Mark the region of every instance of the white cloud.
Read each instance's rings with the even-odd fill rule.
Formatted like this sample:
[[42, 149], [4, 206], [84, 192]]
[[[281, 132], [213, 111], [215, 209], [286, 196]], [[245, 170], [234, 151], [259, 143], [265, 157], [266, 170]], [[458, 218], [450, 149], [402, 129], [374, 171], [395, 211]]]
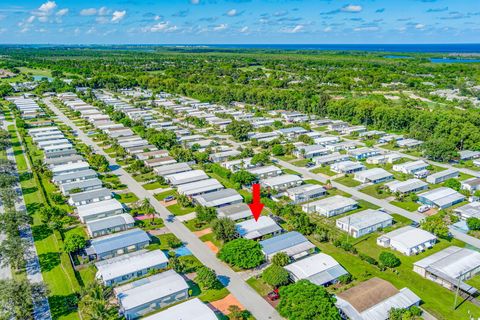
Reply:
[[56, 14], [57, 16], [61, 16], [60, 17], [65, 15], [68, 14], [69, 10], [68, 8], [63, 8], [65, 9], [58, 10]]
[[162, 17], [158, 15], [157, 14], [154, 18], [155, 21], [158, 21], [162, 19]]
[[124, 19], [124, 18], [126, 14], [126, 10], [122, 10], [124, 11], [115, 11], [113, 12], [111, 22], [117, 23]]
[[44, 3], [37, 9], [41, 12], [43, 12], [47, 14], [52, 12], [57, 6], [57, 4], [53, 1], [48, 1]]
[[33, 23], [36, 18], [36, 16], [32, 16], [34, 15], [30, 16], [30, 17], [26, 19], [26, 23]]
[[349, 12], [354, 13], [361, 12], [363, 9], [361, 5], [355, 5], [349, 4], [341, 8], [341, 11], [345, 12]]
[[379, 27], [372, 26], [370, 27], [358, 27], [353, 29], [353, 30], [358, 32], [359, 31], [378, 31], [379, 29]]
[[146, 28], [143, 29], [144, 32], [164, 32], [162, 33], [172, 32], [178, 30], [178, 27], [175, 25], [171, 25], [169, 21], [162, 21], [150, 27]]
[[227, 11], [226, 15], [230, 17], [234, 17], [234, 16], [238, 15], [238, 11], [236, 9], [232, 9], [228, 11]]
[[226, 24], [222, 24], [215, 26], [213, 29], [213, 31], [222, 31], [226, 29], [227, 29], [228, 25]]
[[249, 27], [247, 26], [245, 26], [238, 31], [241, 33], [247, 33], [249, 31]]
[[107, 15], [111, 12], [110, 11], [107, 7], [103, 6], [105, 7], [101, 7], [98, 11], [98, 15], [103, 16]]
[[415, 29], [416, 29], [420, 30], [425, 28], [425, 25], [420, 23], [419, 23], [415, 25]]
[[196, 5], [200, 4], [200, 0], [190, 0], [190, 3], [194, 5]]
[[302, 25], [296, 25], [295, 27], [291, 28], [287, 28], [282, 30], [283, 32], [288, 33], [299, 33], [303, 31], [304, 30], [304, 26]]
[[85, 16], [89, 16], [96, 15], [97, 13], [97, 9], [95, 8], [86, 8], [88, 9], [83, 9], [80, 11], [80, 15]]
[[325, 32], [331, 32], [333, 30], [332, 27], [328, 26], [329, 27], [326, 27], [322, 30]]

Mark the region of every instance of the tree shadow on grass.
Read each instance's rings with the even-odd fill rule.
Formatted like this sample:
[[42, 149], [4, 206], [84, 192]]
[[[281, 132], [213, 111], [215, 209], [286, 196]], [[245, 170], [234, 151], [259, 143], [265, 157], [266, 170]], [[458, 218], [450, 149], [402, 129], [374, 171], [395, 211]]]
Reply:
[[36, 211], [40, 209], [41, 205], [40, 203], [36, 202], [32, 203], [30, 203], [26, 205], [26, 207], [27, 213], [32, 214]]
[[58, 319], [61, 317], [77, 311], [78, 296], [74, 293], [69, 295], [64, 296], [56, 295], [50, 296], [48, 299], [51, 311], [52, 319]]
[[25, 195], [37, 192], [38, 191], [38, 187], [30, 187], [26, 188], [23, 188], [22, 191], [24, 195]]
[[60, 253], [56, 252], [49, 252], [42, 254], [38, 255], [40, 266], [42, 271], [45, 272], [51, 271], [53, 269], [61, 263], [60, 257]]
[[47, 225], [38, 225], [32, 227], [32, 234], [34, 238], [35, 241], [39, 241], [43, 240], [47, 238], [54, 233], [52, 231]]
[[19, 178], [20, 182], [22, 182], [30, 180], [32, 178], [32, 174], [29, 172], [23, 172], [19, 174]]

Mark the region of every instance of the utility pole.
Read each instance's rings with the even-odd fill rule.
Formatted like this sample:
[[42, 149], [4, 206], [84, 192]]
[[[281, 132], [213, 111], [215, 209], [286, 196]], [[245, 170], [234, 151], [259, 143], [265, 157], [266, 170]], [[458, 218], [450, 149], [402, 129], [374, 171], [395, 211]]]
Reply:
[[461, 280], [461, 276], [462, 276], [461, 274], [458, 278], [457, 286], [455, 296], [453, 308], [454, 311], [456, 308], [457, 302], [457, 298], [459, 293], [459, 289]]

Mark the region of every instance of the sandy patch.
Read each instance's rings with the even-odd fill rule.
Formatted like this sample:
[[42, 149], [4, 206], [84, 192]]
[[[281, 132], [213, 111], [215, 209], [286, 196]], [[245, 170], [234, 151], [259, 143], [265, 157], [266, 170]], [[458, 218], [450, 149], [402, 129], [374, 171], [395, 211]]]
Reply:
[[224, 298], [220, 300], [212, 302], [210, 304], [213, 308], [221, 312], [226, 315], [229, 314], [228, 308], [233, 305], [237, 305], [240, 309], [244, 310], [244, 308], [235, 297], [231, 294], [229, 294]]
[[198, 237], [200, 237], [205, 235], [208, 234], [212, 233], [212, 232], [211, 228], [207, 228], [199, 231], [192, 232]]
[[208, 241], [204, 242], [215, 254], [218, 253], [219, 250], [216, 245], [211, 242], [211, 241]]

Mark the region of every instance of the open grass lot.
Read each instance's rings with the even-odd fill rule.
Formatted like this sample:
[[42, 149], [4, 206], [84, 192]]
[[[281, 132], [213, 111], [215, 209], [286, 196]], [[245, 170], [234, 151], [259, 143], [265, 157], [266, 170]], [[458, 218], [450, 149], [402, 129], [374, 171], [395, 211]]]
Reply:
[[302, 176], [301, 174], [296, 171], [286, 168], [282, 168], [283, 172], [286, 174], [291, 174], [295, 175]]
[[153, 180], [157, 177], [155, 173], [153, 172], [149, 172], [149, 173], [134, 175], [133, 174], [134, 179], [138, 182], [147, 182]]
[[42, 69], [37, 69], [25, 67], [19, 67], [18, 69], [23, 73], [31, 73], [32, 75], [48, 77], [51, 77], [51, 72], [50, 70]]
[[213, 233], [209, 233], [209, 234], [204, 235], [199, 238], [200, 240], [204, 242], [209, 241], [211, 242], [219, 249], [223, 246], [222, 242], [217, 239]]
[[324, 167], [319, 167], [312, 170], [311, 171], [312, 173], [319, 174], [323, 174], [327, 176], [335, 176], [337, 173], [334, 172], [329, 169], [330, 168], [326, 166]]
[[391, 201], [390, 203], [394, 205], [404, 209], [408, 211], [416, 211], [420, 206], [421, 205], [417, 203], [412, 201]]
[[191, 207], [183, 208], [180, 204], [176, 203], [178, 204], [171, 205], [166, 208], [176, 216], [179, 216], [191, 213], [195, 211], [195, 207]]
[[296, 166], [303, 167], [304, 167], [310, 162], [309, 159], [303, 159], [301, 160], [300, 160], [292, 162], [291, 163]]
[[262, 280], [261, 277], [256, 278], [255, 276], [250, 278], [245, 282], [249, 285], [258, 293], [262, 296], [266, 296], [267, 294], [273, 290], [273, 288]]
[[15, 125], [11, 125], [7, 127], [10, 134], [12, 142], [12, 147], [17, 165], [18, 172], [22, 172], [28, 169], [27, 163], [24, 154], [21, 144], [16, 133]]
[[391, 270], [381, 271], [376, 267], [347, 252], [328, 243], [320, 243], [311, 237], [310, 238], [323, 252], [334, 256], [336, 260], [346, 268], [355, 278], [355, 283], [363, 281], [375, 276], [386, 280], [390, 282], [399, 289], [404, 287], [408, 287], [420, 297], [425, 303], [421, 306], [439, 319], [468, 319], [468, 310], [477, 318], [480, 314], [480, 308], [469, 302], [465, 302], [456, 311], [452, 310], [454, 298], [454, 293], [428, 280], [413, 272], [413, 262], [417, 261], [425, 257], [451, 245], [456, 245], [463, 246], [463, 243], [455, 240], [451, 242], [441, 241], [433, 248], [419, 255], [411, 257], [404, 256], [399, 253], [380, 247], [376, 245], [376, 239], [380, 233], [373, 233], [354, 245], [360, 253], [366, 254], [376, 259], [382, 251], [390, 251], [396, 255], [402, 262], [400, 266], [396, 268], [398, 274]]
[[355, 187], [361, 185], [361, 182], [354, 180], [352, 176], [345, 176], [335, 179], [334, 181], [338, 182], [348, 187]]
[[153, 190], [161, 188], [167, 188], [168, 186], [169, 185], [165, 185], [158, 183], [160, 182], [150, 182], [152, 183], [148, 183], [141, 185], [147, 190]]
[[128, 204], [131, 203], [138, 201], [139, 199], [134, 193], [130, 192], [126, 193], [116, 193], [114, 197], [121, 202]]
[[184, 222], [184, 223], [190, 231], [199, 231], [207, 228], [210, 225], [207, 223], [198, 221], [196, 218]]
[[297, 159], [295, 156], [291, 155], [286, 155], [282, 156], [277, 156], [278, 159], [288, 162], [292, 160]]
[[361, 189], [359, 190], [364, 193], [379, 199], [384, 199], [389, 197], [390, 195], [389, 193], [384, 190], [379, 190], [378, 187], [380, 185], [371, 185]]
[[167, 191], [155, 194], [154, 196], [157, 200], [162, 201], [163, 201], [164, 198], [168, 196], [176, 196], [176, 190], [169, 190]]

